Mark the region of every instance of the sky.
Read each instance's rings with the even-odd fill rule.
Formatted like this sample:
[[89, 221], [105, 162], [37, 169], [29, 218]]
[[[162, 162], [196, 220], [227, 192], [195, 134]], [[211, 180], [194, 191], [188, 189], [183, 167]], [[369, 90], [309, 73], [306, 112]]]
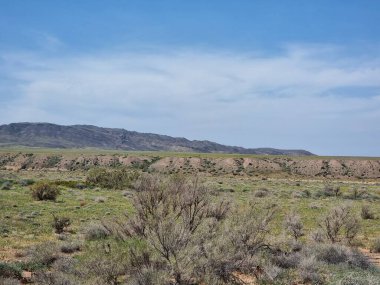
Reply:
[[366, 0], [321, 0], [317, 1], [289, 0], [276, 1], [270, 0], [193, 0], [189, 1], [169, 0], [64, 0], [0, 0], [0, 125], [15, 122], [48, 122], [66, 125], [87, 124], [161, 134], [192, 139], [215, 141], [224, 144], [254, 148], [259, 147], [270, 147], [286, 149], [305, 149], [320, 155], [380, 156], [380, 1]]

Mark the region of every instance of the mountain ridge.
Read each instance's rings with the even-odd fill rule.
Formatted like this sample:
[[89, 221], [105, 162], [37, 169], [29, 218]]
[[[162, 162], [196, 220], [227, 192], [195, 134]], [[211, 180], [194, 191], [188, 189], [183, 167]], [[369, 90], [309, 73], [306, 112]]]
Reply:
[[305, 156], [314, 155], [310, 152], [305, 150], [295, 150], [268, 148], [246, 148], [235, 146], [229, 146], [206, 140], [190, 140], [186, 138], [150, 133], [144, 133], [118, 128], [109, 128], [78, 124], [67, 126], [43, 122], [39, 123], [23, 122], [0, 125], [0, 146], [18, 146], [35, 147], [58, 148], [87, 148], [91, 147], [104, 149], [108, 149], [136, 151], [171, 151], [186, 152], [219, 153], [254, 154], [267, 155], [284, 155]]

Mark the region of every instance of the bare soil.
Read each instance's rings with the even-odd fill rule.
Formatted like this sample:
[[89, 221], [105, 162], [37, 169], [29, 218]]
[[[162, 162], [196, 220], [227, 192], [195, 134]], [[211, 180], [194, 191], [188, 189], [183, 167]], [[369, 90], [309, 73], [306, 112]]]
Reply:
[[188, 173], [201, 172], [216, 175], [225, 175], [225, 174], [257, 176], [261, 174], [270, 175], [291, 176], [309, 178], [324, 178], [352, 180], [371, 179], [376, 180], [380, 178], [380, 159], [352, 158], [286, 157], [288, 156], [280, 157], [272, 156], [264, 157], [219, 157], [209, 157], [211, 158], [183, 156], [163, 157], [159, 158], [151, 156], [135, 155], [121, 155], [67, 154], [56, 155], [37, 153], [0, 153], [0, 169], [16, 171], [19, 170], [41, 170], [45, 169], [61, 171], [70, 170], [85, 170], [95, 166], [105, 166], [103, 167], [122, 166], [142, 168], [148, 170], [169, 173], [183, 172]]

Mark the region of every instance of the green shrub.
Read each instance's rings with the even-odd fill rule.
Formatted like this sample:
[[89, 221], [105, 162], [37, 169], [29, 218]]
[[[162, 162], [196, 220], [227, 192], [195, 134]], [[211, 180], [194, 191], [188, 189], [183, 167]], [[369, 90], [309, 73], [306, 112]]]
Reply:
[[285, 218], [284, 225], [285, 228], [289, 233], [296, 241], [301, 237], [304, 235], [303, 224], [301, 220], [300, 216], [293, 212], [288, 214], [287, 214]]
[[65, 243], [61, 245], [61, 252], [66, 253], [73, 253], [77, 251], [80, 251], [82, 246], [81, 245], [79, 242], [71, 241], [69, 242], [65, 242]]
[[34, 184], [36, 182], [32, 179], [23, 179], [19, 181], [20, 186], [29, 186]]
[[376, 238], [378, 239], [375, 239], [371, 245], [370, 250], [371, 252], [376, 253], [380, 253], [380, 238]]
[[56, 165], [63, 159], [59, 156], [54, 155], [52, 156], [47, 157], [45, 161], [44, 162], [43, 167], [47, 168], [51, 168], [56, 166]]
[[53, 182], [52, 183], [58, 186], [61, 186], [76, 189], [82, 189], [86, 188], [86, 184], [80, 181], [70, 180], [57, 180]]
[[346, 263], [354, 267], [357, 267], [363, 269], [367, 269], [371, 266], [367, 258], [357, 250], [344, 246], [337, 244], [323, 244], [314, 247], [314, 251], [318, 260], [325, 263], [330, 264], [337, 264]]
[[12, 186], [12, 182], [10, 181], [7, 181], [3, 182], [0, 188], [0, 190], [10, 190]]
[[87, 225], [84, 229], [84, 235], [86, 240], [94, 240], [103, 239], [109, 236], [110, 234], [110, 233], [102, 224], [98, 223], [94, 223]]
[[20, 278], [21, 276], [22, 270], [22, 266], [19, 265], [21, 264], [15, 263], [10, 263], [0, 262], [0, 277], [7, 278]]
[[28, 265], [30, 270], [31, 270], [43, 267], [50, 266], [53, 262], [57, 260], [58, 256], [59, 249], [57, 244], [52, 242], [45, 242], [47, 243], [42, 243], [34, 246], [29, 249], [27, 254], [28, 260]]
[[40, 270], [35, 273], [35, 278], [36, 284], [43, 285], [73, 285], [84, 284], [75, 276], [71, 275], [62, 273], [62, 272]]
[[269, 190], [265, 188], [262, 188], [254, 192], [254, 196], [260, 198], [268, 196], [270, 194]]
[[340, 205], [331, 209], [323, 219], [320, 225], [321, 230], [324, 232], [324, 236], [333, 243], [340, 242], [346, 242], [351, 243], [358, 234], [360, 230], [360, 224], [358, 219], [353, 211], [352, 207], [345, 205]]
[[59, 234], [63, 232], [71, 223], [70, 219], [66, 217], [57, 217], [53, 215], [53, 221], [52, 225], [55, 230], [56, 233]]
[[377, 279], [375, 276], [371, 276], [366, 274], [358, 274], [352, 273], [347, 276], [345, 276], [341, 281], [340, 279], [339, 285], [377, 285], [379, 284]]
[[373, 213], [368, 205], [363, 205], [361, 209], [361, 215], [362, 219], [374, 219], [375, 217], [374, 213]]
[[136, 171], [131, 171], [125, 168], [116, 169], [96, 168], [92, 168], [88, 173], [87, 177], [86, 182], [92, 185], [110, 189], [117, 189], [130, 188], [135, 180], [136, 181], [139, 175]]
[[312, 256], [310, 257], [306, 257], [301, 260], [299, 266], [299, 273], [301, 278], [304, 283], [309, 284], [325, 284], [323, 275], [322, 275], [320, 267], [322, 267], [321, 266], [316, 259]]
[[57, 197], [60, 193], [59, 188], [54, 184], [50, 182], [44, 181], [40, 181], [31, 186], [32, 196], [35, 200], [48, 200], [55, 201]]

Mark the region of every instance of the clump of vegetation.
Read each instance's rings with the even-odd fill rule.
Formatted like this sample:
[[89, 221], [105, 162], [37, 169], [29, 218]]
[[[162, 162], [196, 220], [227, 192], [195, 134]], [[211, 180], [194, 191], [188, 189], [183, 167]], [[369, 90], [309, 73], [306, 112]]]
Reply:
[[296, 241], [301, 237], [304, 235], [303, 226], [300, 216], [293, 212], [287, 215], [286, 215], [284, 223], [285, 228]]
[[22, 268], [21, 264], [17, 263], [12, 263], [0, 262], [0, 277], [7, 278], [21, 278]]
[[83, 232], [86, 240], [96, 240], [103, 239], [109, 236], [110, 235], [110, 231], [104, 226], [100, 223], [91, 223], [84, 228]]
[[307, 258], [303, 258], [300, 262], [299, 267], [299, 274], [301, 278], [303, 283], [310, 284], [323, 284], [325, 283], [325, 279], [321, 271], [321, 267], [320, 263], [316, 260], [314, 256], [311, 256]]
[[3, 182], [0, 188], [0, 190], [10, 190], [12, 187], [12, 182], [10, 181], [7, 181]]
[[[128, 267], [129, 266], [128, 257], [125, 251], [121, 248], [114, 247], [114, 244], [107, 243], [106, 247], [100, 248], [91, 248], [92, 252], [87, 258], [82, 261], [81, 266], [81, 271], [89, 282], [88, 284], [94, 284], [115, 285], [120, 284], [119, 277], [129, 272]], [[144, 285], [148, 283], [135, 283], [138, 284]], [[129, 282], [131, 278], [129, 276], [128, 280]], [[155, 284], [160, 284], [158, 283], [152, 283]], [[132, 284], [128, 282], [127, 284]]]
[[55, 155], [47, 157], [45, 161], [44, 162], [43, 166], [47, 168], [51, 168], [56, 166], [62, 159], [62, 157], [60, 156]]
[[[175, 174], [169, 176], [143, 174], [137, 179], [130, 179], [126, 187], [112, 187], [107, 189], [123, 189], [119, 192], [110, 192], [100, 188], [95, 182], [82, 183], [77, 173], [50, 174], [49, 178], [60, 177], [52, 185], [72, 188], [64, 192], [65, 203], [32, 203], [31, 207], [23, 207], [30, 201], [24, 198], [18, 203], [11, 201], [2, 216], [4, 223], [0, 225], [0, 235], [4, 232], [5, 242], [16, 236], [12, 229], [14, 218], [19, 218], [25, 229], [20, 239], [41, 241], [51, 239], [51, 225], [45, 221], [47, 210], [58, 214], [51, 223], [56, 233], [57, 243], [45, 243], [31, 249], [26, 256], [17, 256], [24, 261], [6, 263], [7, 270], [0, 262], [0, 284], [20, 280], [19, 274], [24, 270], [33, 272], [32, 281], [39, 285], [56, 284], [75, 285], [79, 284], [174, 285], [189, 285], [214, 284], [219, 285], [264, 284], [373, 284], [379, 274], [361, 253], [351, 247], [359, 233], [362, 212], [377, 213], [378, 205], [372, 201], [378, 195], [363, 196], [370, 208], [362, 210], [363, 201], [352, 201], [348, 204], [335, 205], [343, 199], [330, 198], [316, 199], [315, 193], [324, 191], [322, 182], [301, 182], [306, 190], [299, 189], [294, 192], [294, 182], [286, 181], [283, 188], [274, 180], [263, 181], [256, 179], [249, 181], [243, 178], [228, 180], [207, 176], [204, 184], [196, 177], [187, 177]], [[377, 235], [376, 220], [365, 220], [363, 224], [368, 241]], [[30, 194], [20, 187], [1, 194], [6, 198]], [[76, 221], [74, 229], [79, 226], [83, 235], [78, 235], [78, 239], [69, 231], [70, 221], [65, 215]], [[13, 179], [20, 185], [20, 178], [6, 174], [1, 182]], [[380, 241], [375, 241], [371, 248], [372, 252], [380, 251]], [[269, 193], [277, 198], [275, 203], [267, 198], [259, 198]], [[349, 198], [351, 194], [346, 192], [347, 186], [342, 182], [345, 198]], [[255, 193], [258, 189], [266, 194], [255, 197]], [[100, 220], [111, 213], [119, 216]], [[368, 191], [377, 190], [376, 186], [368, 185]], [[302, 237], [313, 232], [311, 240]], [[121, 169], [107, 169], [107, 174]], [[277, 230], [282, 221], [284, 231]], [[41, 229], [41, 234], [36, 233], [35, 228]], [[104, 201], [107, 196], [106, 205], [97, 202]], [[348, 271], [358, 275], [348, 276]], [[314, 229], [317, 218], [320, 223]], [[216, 183], [223, 184], [223, 190]], [[82, 186], [88, 188], [82, 191]]]
[[141, 171], [143, 172], [149, 172], [149, 168], [152, 164], [161, 159], [161, 157], [157, 156], [156, 156], [149, 159], [145, 159], [141, 161], [136, 161], [132, 162], [132, 168], [137, 169], [143, 170]]
[[342, 194], [341, 190], [339, 186], [334, 187], [330, 185], [325, 185], [325, 186], [322, 192], [322, 195], [327, 197], [331, 197], [333, 196], [338, 197], [342, 195]]
[[326, 239], [333, 243], [338, 242], [342, 242], [344, 241], [350, 243], [352, 242], [359, 232], [360, 228], [360, 224], [358, 220], [354, 214], [352, 208], [346, 205], [344, 205], [335, 207], [325, 216], [320, 224], [320, 226]]
[[57, 244], [52, 242], [46, 242], [48, 243], [44, 243], [36, 245], [29, 249], [27, 255], [31, 270], [32, 268], [36, 268], [47, 267], [54, 263], [53, 262], [57, 260], [59, 251], [59, 248]]
[[380, 253], [380, 237], [376, 239], [372, 242], [372, 243], [370, 247], [370, 251], [374, 253]]
[[62, 186], [70, 188], [83, 189], [85, 185], [82, 183], [78, 181], [72, 180], [55, 180], [53, 183], [58, 186]]
[[[239, 210], [226, 220], [230, 206], [221, 200], [217, 206], [211, 203], [208, 190], [197, 179], [189, 180], [180, 176], [176, 176], [167, 181], [160, 181], [158, 177], [146, 176], [140, 182], [135, 199], [136, 215], [124, 222], [120, 221], [112, 225], [105, 225], [114, 235], [123, 240], [134, 239], [145, 245], [144, 249], [137, 247], [132, 249], [131, 253], [130, 276], [138, 284], [167, 284], [172, 277], [176, 284], [197, 284], [204, 280], [209, 281], [213, 280], [213, 284], [223, 284], [236, 279], [235, 271], [249, 271], [255, 263], [254, 258], [265, 247], [266, 235], [269, 230], [269, 224], [273, 216], [273, 209], [269, 208], [261, 211], [252, 205], [243, 211]], [[150, 278], [163, 278], [167, 278], [165, 283], [161, 283], [156, 279]]]
[[265, 188], [261, 188], [254, 192], [254, 196], [260, 198], [268, 196], [270, 194], [269, 190]]
[[65, 229], [71, 225], [71, 221], [69, 218], [65, 217], [58, 217], [54, 215], [53, 216], [53, 221], [52, 225], [55, 231], [55, 233], [59, 234], [63, 233]]
[[95, 197], [94, 200], [95, 202], [100, 203], [104, 203], [107, 199], [105, 197], [99, 196], [97, 197]]
[[92, 168], [88, 173], [86, 180], [88, 184], [98, 186], [109, 189], [121, 189], [128, 188], [132, 187], [134, 182], [138, 179], [139, 176], [138, 172], [129, 170], [126, 168], [113, 169], [99, 168]]
[[36, 271], [35, 272], [33, 280], [36, 284], [47, 285], [57, 284], [58, 285], [68, 285], [91, 284], [99, 284], [97, 283], [88, 283], [83, 280], [83, 276], [86, 280], [87, 279], [79, 269], [77, 268], [79, 264], [78, 260], [68, 256], [59, 256], [50, 267], [49, 270], [42, 268]]
[[5, 285], [19, 285], [20, 283], [21, 282], [17, 279], [13, 278], [4, 278], [0, 277], [0, 284]]
[[66, 253], [73, 253], [81, 250], [81, 243], [72, 241], [70, 241], [62, 244], [60, 248], [61, 252]]
[[356, 187], [354, 187], [351, 191], [351, 195], [350, 193], [349, 198], [354, 199], [352, 200], [361, 199], [368, 197], [368, 191], [367, 193], [366, 189], [359, 189]]
[[56, 201], [57, 196], [61, 193], [60, 192], [59, 187], [54, 184], [50, 182], [46, 181], [39, 181], [31, 186], [30, 188], [32, 192], [32, 197], [36, 200], [47, 200]]
[[361, 209], [361, 215], [362, 219], [374, 219], [375, 217], [374, 213], [371, 210], [369, 206], [370, 205], [363, 205]]
[[347, 276], [346, 276], [341, 280], [339, 284], [342, 285], [377, 285], [378, 283], [378, 279], [375, 277], [368, 275], [358, 274], [352, 273]]
[[20, 186], [29, 186], [34, 184], [36, 182], [32, 179], [23, 179], [19, 181]]

